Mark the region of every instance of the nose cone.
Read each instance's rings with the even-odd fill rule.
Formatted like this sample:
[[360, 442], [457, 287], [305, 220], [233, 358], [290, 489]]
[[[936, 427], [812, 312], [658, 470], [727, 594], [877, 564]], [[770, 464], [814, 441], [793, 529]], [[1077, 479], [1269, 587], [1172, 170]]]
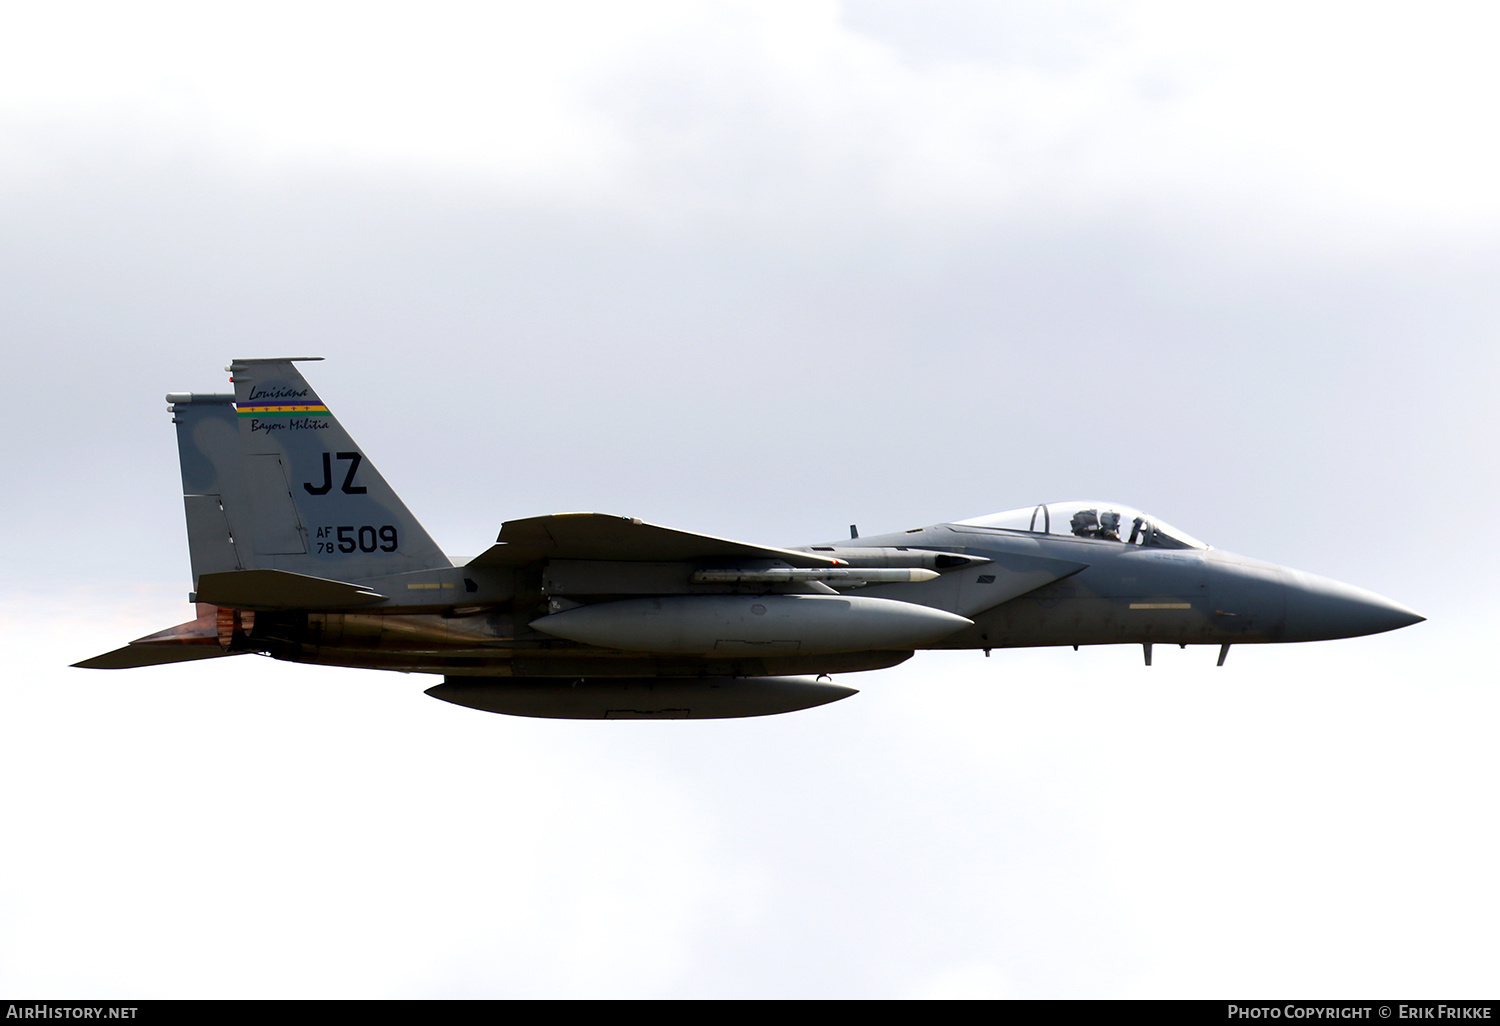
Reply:
[[1380, 633], [1422, 622], [1425, 618], [1409, 609], [1374, 593], [1335, 581], [1288, 569], [1286, 573], [1286, 618], [1284, 639], [1288, 641], [1308, 641], [1347, 638]]

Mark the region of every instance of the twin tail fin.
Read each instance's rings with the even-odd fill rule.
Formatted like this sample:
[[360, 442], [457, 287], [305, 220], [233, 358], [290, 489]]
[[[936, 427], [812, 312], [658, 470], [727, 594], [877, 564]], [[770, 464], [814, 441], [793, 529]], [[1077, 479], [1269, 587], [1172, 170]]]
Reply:
[[205, 575], [254, 570], [275, 570], [333, 581], [352, 581], [452, 565], [295, 366], [302, 358], [234, 360], [230, 367], [234, 394], [172, 393], [167, 398], [176, 423], [194, 588]]

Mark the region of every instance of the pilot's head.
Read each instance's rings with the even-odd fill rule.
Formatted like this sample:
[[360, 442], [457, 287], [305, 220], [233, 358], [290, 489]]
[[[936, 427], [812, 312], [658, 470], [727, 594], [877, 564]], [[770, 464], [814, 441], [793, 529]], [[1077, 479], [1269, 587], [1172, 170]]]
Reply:
[[1071, 519], [1071, 527], [1074, 534], [1082, 536], [1090, 534], [1098, 529], [1099, 521], [1096, 510], [1086, 509], [1075, 512]]

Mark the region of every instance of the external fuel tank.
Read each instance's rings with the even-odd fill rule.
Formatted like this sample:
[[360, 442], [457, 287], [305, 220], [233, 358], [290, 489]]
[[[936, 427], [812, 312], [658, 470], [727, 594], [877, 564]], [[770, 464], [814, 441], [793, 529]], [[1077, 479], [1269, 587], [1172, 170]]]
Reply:
[[885, 599], [827, 595], [768, 595], [667, 596], [604, 602], [565, 610], [531, 622], [532, 629], [589, 645], [632, 651], [706, 655], [745, 654], [807, 654], [911, 648], [926, 645], [973, 624], [968, 618], [925, 606]]

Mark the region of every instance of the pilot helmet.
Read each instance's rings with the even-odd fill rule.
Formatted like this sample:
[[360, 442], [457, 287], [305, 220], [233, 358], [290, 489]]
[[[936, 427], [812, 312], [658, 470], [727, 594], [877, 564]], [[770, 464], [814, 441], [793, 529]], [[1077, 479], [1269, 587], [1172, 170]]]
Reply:
[[1076, 535], [1097, 530], [1099, 523], [1097, 511], [1092, 509], [1084, 509], [1074, 513], [1071, 519], [1071, 528]]

